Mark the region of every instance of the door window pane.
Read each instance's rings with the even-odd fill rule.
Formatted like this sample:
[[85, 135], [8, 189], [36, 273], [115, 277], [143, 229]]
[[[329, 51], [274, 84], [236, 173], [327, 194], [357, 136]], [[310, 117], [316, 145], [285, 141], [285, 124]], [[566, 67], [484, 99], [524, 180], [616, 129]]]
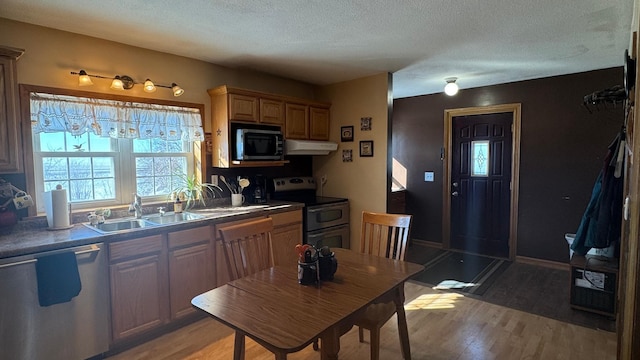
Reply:
[[483, 141], [472, 141], [471, 151], [472, 169], [471, 176], [487, 177], [489, 173], [489, 140]]

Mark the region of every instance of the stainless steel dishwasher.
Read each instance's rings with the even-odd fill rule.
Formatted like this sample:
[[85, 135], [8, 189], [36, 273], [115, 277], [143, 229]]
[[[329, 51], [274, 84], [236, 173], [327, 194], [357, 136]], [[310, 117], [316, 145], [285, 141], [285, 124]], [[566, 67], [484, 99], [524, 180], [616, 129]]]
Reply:
[[[52, 359], [79, 360], [95, 356], [107, 351], [109, 344], [109, 299], [106, 254], [103, 244], [100, 243], [23, 256], [0, 259], [0, 357], [4, 359]], [[82, 287], [80, 293], [70, 301], [41, 308], [39, 301], [36, 268], [36, 258], [70, 251], [75, 252]]]

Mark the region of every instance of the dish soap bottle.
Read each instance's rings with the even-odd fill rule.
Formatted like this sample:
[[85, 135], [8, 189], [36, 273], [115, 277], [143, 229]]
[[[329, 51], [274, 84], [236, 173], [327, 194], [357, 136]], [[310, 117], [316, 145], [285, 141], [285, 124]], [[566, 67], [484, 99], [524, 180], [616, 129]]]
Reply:
[[178, 194], [176, 197], [176, 199], [174, 205], [174, 212], [177, 213], [181, 213], [183, 212], [183, 208], [182, 203], [180, 199], [180, 195]]

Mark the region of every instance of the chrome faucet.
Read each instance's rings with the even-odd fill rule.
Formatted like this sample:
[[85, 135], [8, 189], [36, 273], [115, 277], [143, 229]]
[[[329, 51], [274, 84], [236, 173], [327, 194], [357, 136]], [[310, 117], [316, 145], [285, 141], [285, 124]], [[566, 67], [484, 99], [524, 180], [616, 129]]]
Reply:
[[139, 220], [142, 216], [142, 209], [141, 205], [142, 205], [141, 197], [135, 193], [133, 195], [133, 201], [129, 206], [129, 212], [135, 212], [135, 218]]

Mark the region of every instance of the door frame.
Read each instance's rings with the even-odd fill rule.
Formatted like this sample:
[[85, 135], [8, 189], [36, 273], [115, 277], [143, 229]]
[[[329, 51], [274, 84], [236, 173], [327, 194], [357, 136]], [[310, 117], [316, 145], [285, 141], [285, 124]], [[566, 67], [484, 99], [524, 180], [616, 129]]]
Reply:
[[445, 109], [444, 116], [444, 145], [442, 157], [443, 163], [443, 203], [442, 244], [444, 249], [450, 249], [451, 199], [451, 179], [452, 167], [450, 155], [452, 152], [452, 124], [453, 118], [458, 116], [479, 115], [509, 112], [513, 113], [512, 146], [511, 191], [510, 207], [509, 254], [509, 261], [515, 260], [516, 252], [518, 220], [519, 178], [520, 150], [521, 116], [521, 103], [507, 104], [465, 108], [451, 109]]

